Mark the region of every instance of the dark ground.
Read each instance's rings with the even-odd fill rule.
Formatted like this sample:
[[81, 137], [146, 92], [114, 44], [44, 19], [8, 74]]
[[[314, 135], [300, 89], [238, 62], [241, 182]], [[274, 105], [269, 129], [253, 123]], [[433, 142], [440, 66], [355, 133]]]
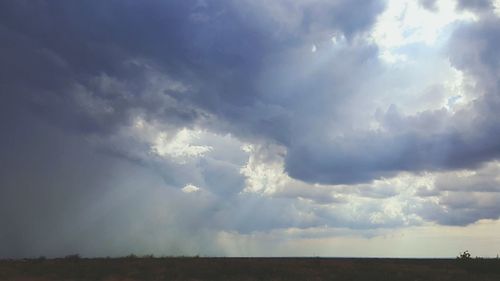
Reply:
[[84, 259], [74, 258], [56, 259], [4, 260], [0, 262], [0, 280], [28, 281], [79, 280], [129, 281], [138, 280], [268, 280], [303, 280], [307, 281], [322, 280], [361, 280], [365, 281], [388, 280], [403, 280], [407, 281], [426, 280], [451, 280], [456, 281], [465, 280], [500, 281], [500, 259], [472, 259], [464, 261], [455, 260], [411, 259], [357, 259], [335, 258], [182, 258], [154, 258]]

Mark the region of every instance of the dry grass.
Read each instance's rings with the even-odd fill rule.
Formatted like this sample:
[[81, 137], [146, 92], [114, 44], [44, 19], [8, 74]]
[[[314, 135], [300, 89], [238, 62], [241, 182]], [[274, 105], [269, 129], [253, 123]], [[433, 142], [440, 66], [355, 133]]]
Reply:
[[0, 261], [0, 280], [25, 281], [90, 280], [117, 281], [154, 280], [236, 280], [240, 281], [261, 280], [361, 280], [365, 281], [390, 280], [438, 280], [442, 281], [449, 280], [457, 281], [464, 280], [470, 281], [477, 280], [486, 281], [491, 280], [500, 281], [500, 261], [483, 259], [464, 262], [453, 260], [381, 259], [338, 259], [316, 258], [121, 258], [119, 259], [72, 259]]

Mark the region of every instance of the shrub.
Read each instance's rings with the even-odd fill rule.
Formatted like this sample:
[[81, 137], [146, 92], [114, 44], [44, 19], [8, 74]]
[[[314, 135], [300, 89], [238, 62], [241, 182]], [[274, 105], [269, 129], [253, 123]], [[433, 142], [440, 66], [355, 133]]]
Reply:
[[471, 259], [471, 255], [468, 250], [465, 251], [459, 254], [459, 257], [458, 255], [457, 259], [462, 261], [466, 260], [470, 260]]

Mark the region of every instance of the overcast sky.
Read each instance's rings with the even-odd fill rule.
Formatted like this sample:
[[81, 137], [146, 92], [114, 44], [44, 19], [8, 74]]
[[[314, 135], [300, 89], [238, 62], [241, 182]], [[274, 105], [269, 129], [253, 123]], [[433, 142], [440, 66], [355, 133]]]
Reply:
[[328, 256], [453, 257], [465, 249], [478, 256], [496, 256], [500, 251], [500, 27], [500, 1], [472, 0], [149, 0], [145, 1], [5, 0], [0, 5], [0, 257], [62, 256], [77, 253], [84, 256], [119, 256], [128, 254], [246, 256]]

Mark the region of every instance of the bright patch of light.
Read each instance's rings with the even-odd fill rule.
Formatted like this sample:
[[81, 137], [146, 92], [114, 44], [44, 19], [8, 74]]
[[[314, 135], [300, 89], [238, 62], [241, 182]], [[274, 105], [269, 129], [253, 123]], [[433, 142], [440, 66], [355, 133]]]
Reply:
[[447, 27], [451, 24], [457, 21], [468, 21], [477, 19], [475, 15], [469, 12], [459, 12], [455, 9], [456, 1], [448, 0], [443, 0], [437, 1], [437, 11], [430, 11], [421, 6], [418, 1], [408, 0], [389, 0], [386, 10], [379, 18], [373, 30], [372, 37], [375, 42], [381, 49], [381, 58], [389, 63], [393, 63], [405, 58], [398, 55], [394, 54], [394, 49], [407, 45], [417, 43], [422, 43], [431, 46], [436, 45], [441, 39], [446, 36], [445, 32]]
[[402, 54], [396, 54], [387, 50], [383, 50], [379, 55], [382, 60], [389, 63], [404, 62], [408, 60], [408, 58], [406, 55]]
[[314, 53], [317, 51], [317, 46], [315, 45], [313, 45], [311, 49], [311, 52]]
[[290, 179], [285, 173], [282, 159], [278, 159], [278, 161], [266, 161], [267, 159], [260, 154], [258, 147], [249, 145], [247, 145], [242, 148], [249, 154], [249, 159], [246, 165], [240, 169], [240, 173], [246, 177], [246, 185], [244, 192], [254, 193], [271, 194], [275, 192], [279, 188], [284, 186]]
[[184, 128], [171, 137], [165, 132], [160, 133], [157, 137], [152, 147], [152, 151], [157, 154], [161, 156], [168, 156], [179, 159], [181, 161], [187, 157], [199, 157], [212, 150], [211, 146], [195, 145], [194, 143], [200, 136], [201, 132]]
[[200, 189], [200, 188], [195, 186], [191, 184], [189, 184], [185, 186], [182, 189], [182, 191], [185, 193], [194, 193], [199, 191]]
[[500, 16], [500, 0], [494, 0], [493, 2], [494, 8], [494, 12], [499, 18]]
[[448, 95], [446, 102], [444, 106], [448, 111], [454, 112], [462, 106], [468, 103], [469, 101], [465, 92], [465, 88], [466, 84], [463, 72], [456, 69], [452, 68], [453, 72], [453, 76], [447, 81], [445, 81], [444, 85], [447, 91]]

